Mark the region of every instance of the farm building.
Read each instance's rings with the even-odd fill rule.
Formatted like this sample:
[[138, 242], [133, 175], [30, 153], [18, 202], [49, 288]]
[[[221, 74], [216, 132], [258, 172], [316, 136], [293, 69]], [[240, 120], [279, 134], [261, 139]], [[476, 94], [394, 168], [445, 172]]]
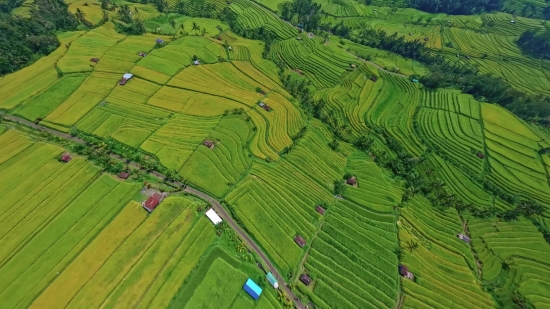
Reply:
[[249, 278], [246, 282], [243, 288], [254, 300], [257, 300], [260, 296], [262, 292], [262, 289], [253, 281]]
[[414, 83], [418, 83], [420, 81], [417, 79], [412, 79], [413, 84]]
[[312, 280], [308, 275], [304, 273], [304, 274], [301, 275], [299, 279], [301, 282], [307, 286], [309, 286], [311, 284]]
[[206, 216], [216, 225], [222, 222], [222, 220], [219, 216], [214, 210], [212, 207], [211, 209], [206, 212]]
[[152, 212], [160, 203], [163, 199], [163, 195], [159, 193], [155, 193], [149, 197], [146, 201], [142, 203], [143, 208], [145, 208], [148, 212]]
[[274, 275], [270, 272], [268, 272], [266, 276], [267, 279], [270, 284], [276, 289], [278, 289], [278, 282]]
[[371, 81], [376, 82], [377, 81], [377, 77], [375, 76], [371, 76], [370, 79]]
[[164, 40], [157, 38], [156, 41], [157, 44], [164, 44], [165, 43]]
[[194, 65], [199, 65], [200, 63], [200, 61], [199, 60], [195, 60], [193, 61]]
[[122, 76], [124, 77], [119, 81], [119, 85], [125, 85], [127, 81], [131, 79], [133, 76], [134, 75], [130, 73], [126, 73]]
[[96, 63], [100, 62], [99, 61], [99, 58], [91, 58], [90, 61]]
[[398, 267], [400, 275], [404, 277], [409, 279], [414, 280], [414, 275], [410, 272], [408, 270], [407, 266], [403, 265], [399, 265]]
[[485, 155], [480, 151], [478, 151], [477, 156], [478, 158], [483, 159], [485, 158]]
[[265, 103], [264, 102], [260, 102], [257, 104], [261, 107], [265, 106]]
[[121, 172], [118, 176], [118, 178], [123, 179], [128, 179], [130, 174], [129, 172]]
[[315, 209], [319, 214], [324, 215], [325, 211], [325, 209], [319, 205], [317, 205]]
[[294, 240], [300, 247], [304, 247], [306, 244], [306, 242], [304, 238], [299, 235], [297, 235], [294, 239]]
[[267, 104], [265, 104], [261, 107], [266, 111], [270, 111], [271, 110], [271, 106], [270, 108]]
[[352, 186], [356, 186], [357, 184], [357, 180], [355, 176], [351, 176], [353, 177], [348, 178], [346, 181], [347, 184]]
[[69, 162], [72, 158], [69, 154], [63, 154], [60, 159], [61, 159], [61, 161], [65, 163]]
[[461, 233], [457, 235], [457, 237], [467, 243], [471, 242], [470, 241], [470, 238], [467, 236]]
[[211, 149], [213, 149], [215, 147], [215, 143], [212, 140], [208, 139], [204, 141], [203, 144], [205, 146]]
[[144, 52], [139, 52], [139, 56], [141, 57], [145, 57], [146, 55], [146, 53]]
[[354, 69], [355, 67], [356, 69], [356, 65], [354, 64], [350, 64], [350, 67]]

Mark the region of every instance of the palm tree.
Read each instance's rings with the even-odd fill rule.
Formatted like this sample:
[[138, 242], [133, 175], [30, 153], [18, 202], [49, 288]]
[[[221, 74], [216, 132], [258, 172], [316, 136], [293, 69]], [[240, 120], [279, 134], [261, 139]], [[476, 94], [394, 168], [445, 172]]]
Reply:
[[194, 31], [198, 32], [200, 30], [200, 26], [195, 22], [193, 22], [192, 25], [192, 31]]
[[409, 240], [408, 242], [407, 240], [406, 247], [411, 253], [418, 248], [418, 243], [414, 242], [416, 241]]
[[208, 32], [206, 28], [204, 26], [201, 30], [201, 31], [202, 36], [206, 36], [204, 35], [208, 34]]
[[77, 8], [76, 13], [75, 12], [76, 17], [79, 22], [84, 24], [84, 22], [86, 14], [82, 11], [81, 12], [80, 8]]

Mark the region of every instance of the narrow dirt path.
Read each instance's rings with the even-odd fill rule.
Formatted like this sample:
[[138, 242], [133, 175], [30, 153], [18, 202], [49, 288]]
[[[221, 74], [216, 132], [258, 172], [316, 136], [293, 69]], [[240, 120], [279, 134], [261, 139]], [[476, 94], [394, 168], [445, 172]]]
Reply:
[[[219, 202], [213, 197], [195, 188], [190, 187], [178, 182], [172, 182], [173, 185], [180, 188], [184, 188], [184, 191], [198, 197], [211, 203], [218, 214], [229, 223], [229, 224], [235, 231], [262, 260], [267, 265], [269, 269], [278, 280], [280, 282], [279, 287], [291, 301], [295, 303], [296, 308], [301, 309], [305, 309], [305, 306], [301, 302], [297, 301], [297, 296], [288, 288], [287, 284], [278, 272], [266, 255], [247, 233], [243, 231], [240, 227], [227, 212]], [[81, 144], [85, 144], [85, 141], [63, 132], [41, 126], [25, 119], [10, 115], [4, 115], [4, 119], [20, 123], [37, 130], [49, 133], [72, 141]], [[111, 153], [110, 156], [115, 159], [126, 163], [133, 168], [141, 169], [141, 166], [135, 162], [127, 160], [118, 155]], [[164, 181], [166, 177], [158, 172], [152, 171], [148, 173], [160, 180]]]
[[459, 213], [459, 218], [462, 224], [464, 234], [470, 239], [470, 241], [468, 244], [469, 248], [476, 263], [477, 268], [478, 278], [481, 279], [482, 277], [482, 266], [473, 247], [471, 243], [471, 238], [468, 228], [467, 223], [461, 215]]

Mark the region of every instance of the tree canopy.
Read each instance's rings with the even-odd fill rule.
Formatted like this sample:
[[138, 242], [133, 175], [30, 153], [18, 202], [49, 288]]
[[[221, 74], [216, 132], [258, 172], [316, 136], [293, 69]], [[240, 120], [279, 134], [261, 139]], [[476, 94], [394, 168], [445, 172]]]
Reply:
[[501, 9], [504, 2], [503, 0], [409, 0], [409, 6], [424, 11], [434, 13], [443, 13], [461, 15], [467, 15], [493, 11]]

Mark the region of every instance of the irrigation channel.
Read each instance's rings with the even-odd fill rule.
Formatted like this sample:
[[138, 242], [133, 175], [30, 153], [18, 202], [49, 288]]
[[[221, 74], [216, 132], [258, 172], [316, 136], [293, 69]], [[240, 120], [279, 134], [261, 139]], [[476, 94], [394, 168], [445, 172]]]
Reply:
[[[234, 229], [237, 234], [247, 243], [248, 247], [254, 251], [259, 256], [279, 282], [279, 287], [285, 294], [288, 299], [293, 302], [298, 309], [305, 309], [305, 306], [299, 301], [297, 297], [288, 287], [286, 282], [265, 254], [246, 232], [238, 225], [219, 202], [217, 199], [197, 189], [179, 182], [171, 182], [175, 187], [184, 189], [183, 191], [200, 198], [212, 204], [213, 208], [223, 219], [227, 221], [230, 227]], [[10, 115], [5, 115], [2, 117], [6, 120], [18, 123], [40, 131], [46, 132], [80, 144], [85, 144], [84, 140], [74, 137], [69, 134], [49, 128], [40, 125], [22, 118]], [[126, 163], [133, 168], [141, 169], [141, 166], [135, 162], [127, 160], [111, 152], [110, 156], [115, 159]], [[166, 177], [155, 171], [150, 171], [149, 174], [158, 179], [164, 181]]]

